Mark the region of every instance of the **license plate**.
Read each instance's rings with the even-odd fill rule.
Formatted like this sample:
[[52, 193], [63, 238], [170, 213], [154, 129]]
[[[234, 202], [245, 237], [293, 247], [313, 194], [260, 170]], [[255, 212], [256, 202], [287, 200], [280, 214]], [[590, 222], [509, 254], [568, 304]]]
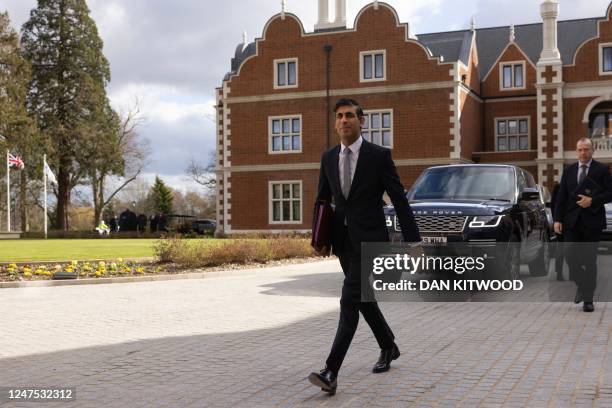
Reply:
[[426, 237], [422, 237], [422, 239], [423, 243], [430, 244], [446, 244], [447, 242], [447, 237], [445, 236], [438, 237], [424, 236]]

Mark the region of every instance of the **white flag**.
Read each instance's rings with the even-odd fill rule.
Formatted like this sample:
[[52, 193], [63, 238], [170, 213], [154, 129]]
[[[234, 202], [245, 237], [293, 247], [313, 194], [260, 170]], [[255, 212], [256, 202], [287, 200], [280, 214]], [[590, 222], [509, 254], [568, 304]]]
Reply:
[[45, 160], [44, 165], [44, 171], [46, 175], [48, 180], [52, 183], [57, 184], [57, 180], [54, 174], [46, 162]]

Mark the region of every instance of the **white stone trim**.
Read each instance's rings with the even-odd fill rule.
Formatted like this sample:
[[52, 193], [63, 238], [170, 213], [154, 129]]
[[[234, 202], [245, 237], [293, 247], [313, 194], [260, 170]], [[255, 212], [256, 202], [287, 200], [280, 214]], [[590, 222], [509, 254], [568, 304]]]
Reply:
[[[455, 85], [449, 97], [450, 102], [449, 109], [451, 114], [450, 123], [454, 127], [450, 128], [450, 139], [449, 143], [450, 149], [450, 160], [461, 160], [461, 140], [460, 117], [461, 113], [460, 104], [460, 97], [461, 81], [455, 81]], [[454, 64], [454, 69], [449, 73], [456, 79], [460, 74], [458, 64]]]
[[[259, 165], [247, 165], [233, 166], [230, 168], [216, 168], [217, 172], [233, 173], [252, 172], [272, 172], [289, 171], [312, 170], [320, 170], [320, 162], [313, 162], [311, 163], [289, 163], [281, 164]], [[450, 161], [448, 157], [440, 157], [438, 158], [421, 158], [399, 159], [394, 160], [396, 167], [404, 167], [428, 165], [440, 165], [449, 164]]]
[[596, 97], [600, 97], [612, 94], [612, 81], [595, 81], [593, 82], [588, 82], [574, 83], [566, 84], [564, 91], [564, 98], [575, 98]]
[[[450, 88], [456, 86], [457, 81], [444, 81], [440, 82], [394, 85], [384, 85], [368, 87], [340, 89], [334, 89], [330, 90], [330, 96], [360, 95], [378, 93], [388, 93], [410, 91], [414, 91], [438, 89]], [[225, 104], [246, 103], [250, 103], [299, 99], [318, 98], [326, 98], [326, 90], [319, 91], [299, 92], [290, 92], [279, 94], [256, 95], [240, 97], [231, 97], [224, 100]]]
[[588, 124], [589, 120], [590, 114], [593, 108], [600, 103], [612, 100], [612, 92], [607, 94], [606, 94], [595, 99], [589, 103], [585, 109], [585, 110], [582, 121], [583, 124]]
[[537, 96], [524, 96], [522, 97], [509, 97], [490, 99], [485, 99], [483, 102], [487, 104], [492, 103], [514, 102], [521, 101], [525, 101], [536, 100], [537, 102]]

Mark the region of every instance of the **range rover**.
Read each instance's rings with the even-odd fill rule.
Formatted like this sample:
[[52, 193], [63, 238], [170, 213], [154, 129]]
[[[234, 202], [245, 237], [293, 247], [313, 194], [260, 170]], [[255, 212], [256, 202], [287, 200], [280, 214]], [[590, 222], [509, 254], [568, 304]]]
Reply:
[[[527, 264], [531, 276], [546, 276], [549, 258], [548, 237], [548, 225], [544, 204], [541, 199], [541, 193], [531, 174], [520, 167], [508, 165], [471, 164], [429, 167], [420, 175], [407, 195], [425, 245], [444, 246], [449, 243], [463, 243], [475, 251], [502, 247], [506, 248], [503, 256], [498, 256], [504, 278], [518, 279], [520, 274], [520, 264]], [[385, 206], [385, 213], [391, 242], [398, 242], [402, 240], [400, 227], [393, 206]]]

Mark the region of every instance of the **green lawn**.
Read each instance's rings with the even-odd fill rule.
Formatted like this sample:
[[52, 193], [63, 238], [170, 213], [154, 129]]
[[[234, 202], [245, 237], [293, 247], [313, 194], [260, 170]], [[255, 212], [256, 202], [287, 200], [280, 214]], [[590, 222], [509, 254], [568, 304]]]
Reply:
[[129, 258], [150, 257], [154, 256], [153, 245], [156, 239], [60, 239], [38, 240], [20, 240], [0, 240], [0, 262], [58, 261], [102, 259]]

